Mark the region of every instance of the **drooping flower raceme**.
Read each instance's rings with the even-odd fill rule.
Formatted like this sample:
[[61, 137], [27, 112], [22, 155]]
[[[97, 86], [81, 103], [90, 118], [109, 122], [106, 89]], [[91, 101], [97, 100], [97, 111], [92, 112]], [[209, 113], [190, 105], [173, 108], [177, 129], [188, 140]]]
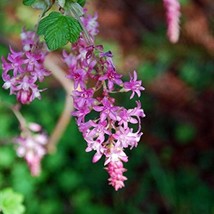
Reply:
[[38, 89], [37, 81], [42, 82], [45, 76], [48, 76], [50, 73], [44, 68], [43, 64], [45, 56], [47, 53], [43, 47], [44, 45], [43, 43], [39, 42], [39, 38], [34, 31], [27, 31], [23, 30], [21, 34], [22, 46], [23, 50], [17, 52], [10, 48], [10, 52], [7, 58], [2, 57], [2, 66], [3, 70], [2, 77], [5, 82], [3, 86], [4, 89], [10, 89], [10, 94], [16, 94], [17, 100], [23, 104], [27, 104], [32, 102], [36, 98], [41, 98], [40, 92], [43, 90]]
[[45, 148], [48, 141], [48, 138], [46, 134], [42, 132], [42, 130], [41, 126], [35, 123], [29, 123], [26, 127], [21, 127], [22, 131], [21, 130], [21, 135], [15, 139], [15, 143], [17, 144], [17, 150], [16, 148], [17, 154], [20, 158], [21, 157], [25, 158], [31, 172], [32, 176], [37, 176], [40, 174], [41, 168], [40, 163], [43, 157], [46, 153], [46, 148]]
[[[126, 170], [123, 165], [123, 162], [128, 162], [128, 157], [123, 149], [127, 148], [132, 148], [137, 146], [142, 134], [141, 129], [141, 119], [145, 116], [139, 101], [136, 102], [137, 106], [129, 110], [122, 106], [117, 106], [115, 98], [113, 98], [110, 94], [122, 92], [131, 92], [130, 100], [137, 94], [139, 98], [143, 89], [141, 81], [137, 80], [137, 73], [135, 70], [130, 76], [130, 81], [126, 82], [123, 82], [122, 75], [117, 72], [112, 59], [113, 55], [110, 51], [104, 52], [101, 45], [88, 44], [82, 35], [77, 42], [72, 47], [72, 52], [69, 54], [63, 51], [63, 56], [65, 63], [69, 66], [68, 78], [71, 78], [74, 82], [74, 91], [72, 95], [74, 103], [75, 110], [73, 114], [76, 118], [77, 123], [82, 134], [87, 143], [86, 152], [95, 151], [92, 162], [96, 163], [103, 155], [105, 158], [105, 168], [110, 176], [108, 180], [110, 185], [111, 185], [117, 190], [124, 187], [124, 181], [128, 179], [123, 174]], [[98, 25], [96, 21], [97, 16], [86, 16], [82, 18], [82, 22], [91, 37], [91, 41], [94, 41], [94, 37], [98, 31], [97, 28]], [[87, 116], [93, 112], [98, 116], [92, 119], [87, 119]], [[134, 125], [135, 129], [130, 127]]]
[[180, 30], [179, 28], [180, 16], [181, 15], [180, 10], [180, 5], [179, 0], [163, 0], [164, 6], [166, 10], [167, 23], [168, 27], [167, 34], [170, 41], [170, 42], [175, 43], [177, 42], [179, 38], [179, 34]]

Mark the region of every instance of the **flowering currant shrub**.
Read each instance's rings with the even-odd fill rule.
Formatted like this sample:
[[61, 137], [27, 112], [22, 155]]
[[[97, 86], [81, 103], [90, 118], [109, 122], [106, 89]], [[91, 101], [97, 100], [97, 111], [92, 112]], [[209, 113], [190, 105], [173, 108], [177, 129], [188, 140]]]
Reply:
[[[140, 101], [133, 101], [135, 107], [128, 109], [119, 105], [114, 95], [116, 93], [127, 93], [131, 100], [135, 97], [140, 97], [143, 90], [142, 81], [138, 79], [137, 71], [131, 71], [129, 81], [124, 81], [122, 75], [118, 73], [113, 61], [113, 54], [110, 50], [105, 52], [102, 44], [96, 44], [95, 37], [98, 33], [97, 13], [93, 16], [88, 14], [87, 10], [83, 8], [85, 1], [79, 0], [60, 0], [56, 1], [23, 0], [24, 4], [35, 8], [42, 9], [42, 13], [39, 22], [35, 31], [28, 31], [24, 29], [21, 34], [22, 50], [18, 51], [11, 47], [7, 58], [2, 57], [2, 66], [3, 70], [2, 77], [5, 83], [2, 88], [10, 90], [10, 94], [16, 95], [17, 101], [23, 104], [29, 104], [36, 98], [41, 98], [41, 92], [45, 89], [39, 89], [38, 83], [44, 81], [45, 77], [50, 75], [54, 71], [49, 71], [45, 68], [44, 63], [48, 52], [64, 47], [67, 43], [71, 43], [70, 51], [62, 50], [62, 58], [68, 69], [66, 76], [68, 80], [73, 82], [73, 90], [70, 96], [70, 102], [73, 103], [74, 110], [71, 114], [76, 118], [76, 122], [87, 144], [86, 148], [86, 152], [95, 152], [92, 161], [94, 164], [104, 156], [104, 166], [109, 175], [109, 183], [116, 191], [124, 186], [124, 181], [128, 179], [124, 175], [125, 170], [124, 163], [128, 161], [128, 157], [125, 149], [137, 147], [139, 141], [142, 135], [141, 122], [142, 118], [145, 117]], [[18, 108], [11, 108], [20, 123], [21, 135], [15, 139], [18, 156], [25, 158], [33, 176], [39, 175], [40, 171], [40, 163], [42, 158], [48, 151], [48, 146], [51, 142], [42, 130], [41, 126], [35, 123], [30, 123], [25, 120], [21, 114]], [[175, 0], [163, 0], [166, 8], [168, 27], [168, 34], [170, 41], [175, 42], [178, 40], [179, 32], [178, 26], [180, 13], [179, 10], [179, 3]], [[53, 4], [56, 4], [60, 12], [53, 11], [46, 15]], [[39, 41], [41, 37], [44, 37], [44, 42]]]

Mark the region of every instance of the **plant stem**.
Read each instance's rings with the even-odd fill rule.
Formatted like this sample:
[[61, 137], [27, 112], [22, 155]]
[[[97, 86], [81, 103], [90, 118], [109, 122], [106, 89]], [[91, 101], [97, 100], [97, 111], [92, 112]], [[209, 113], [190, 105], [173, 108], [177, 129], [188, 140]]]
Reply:
[[88, 33], [88, 32], [84, 26], [77, 11], [76, 12], [75, 4], [71, 4], [70, 12], [71, 10], [71, 12], [78, 21], [80, 24], [83, 30], [83, 35], [85, 39], [89, 46], [94, 44], [93, 43], [93, 42], [91, 38]]
[[73, 83], [72, 81], [67, 78], [66, 77], [65, 71], [59, 66], [60, 62], [59, 63], [59, 58], [56, 54], [52, 53], [50, 53], [45, 59], [45, 60], [44, 64], [47, 69], [51, 71], [53, 75], [61, 84], [65, 90], [66, 92], [66, 98], [63, 112], [58, 120], [56, 125], [49, 139], [49, 141], [47, 145], [47, 149], [49, 153], [53, 153], [56, 152], [56, 146], [58, 142], [65, 130], [70, 121], [71, 115], [72, 110], [73, 112], [73, 104], [71, 96], [71, 94], [74, 88]]
[[20, 123], [20, 127], [22, 130], [26, 129], [27, 126], [25, 118], [24, 118], [19, 110], [19, 106], [18, 104], [13, 106], [13, 105], [10, 104], [5, 102], [0, 99], [0, 103], [4, 106], [11, 110], [19, 122]]

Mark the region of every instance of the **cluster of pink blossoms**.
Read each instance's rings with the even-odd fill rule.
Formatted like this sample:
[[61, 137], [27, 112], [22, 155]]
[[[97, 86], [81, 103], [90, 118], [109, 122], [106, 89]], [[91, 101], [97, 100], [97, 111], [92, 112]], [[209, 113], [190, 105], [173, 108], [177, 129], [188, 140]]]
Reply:
[[[74, 90], [72, 95], [74, 103], [75, 110], [72, 114], [77, 117], [77, 124], [87, 143], [86, 152], [95, 151], [93, 158], [94, 163], [101, 159], [103, 155], [105, 158], [105, 168], [109, 174], [109, 183], [117, 190], [124, 187], [124, 181], [128, 179], [122, 174], [127, 170], [123, 167], [123, 162], [127, 162], [128, 158], [124, 150], [126, 148], [132, 148], [137, 146], [142, 134], [141, 127], [141, 119], [145, 116], [140, 101], [136, 101], [136, 107], [129, 109], [116, 105], [116, 100], [111, 95], [115, 93], [131, 92], [130, 99], [132, 99], [136, 94], [139, 98], [143, 89], [141, 80], [137, 80], [137, 72], [135, 71], [130, 75], [130, 79], [127, 83], [122, 80], [122, 75], [117, 72], [112, 59], [114, 55], [109, 51], [105, 53], [101, 45], [94, 45], [94, 38], [98, 32], [97, 15], [93, 16], [89, 15], [81, 18], [82, 24], [85, 28], [84, 32], [76, 43], [72, 45], [72, 52], [68, 55], [64, 50], [63, 55], [65, 63], [69, 66], [69, 71], [67, 77], [74, 81]], [[40, 98], [40, 91], [37, 85], [37, 81], [41, 82], [44, 78], [50, 74], [43, 66], [44, 59], [47, 52], [43, 50], [43, 43], [40, 43], [36, 33], [23, 31], [21, 36], [23, 47], [22, 51], [16, 52], [10, 47], [11, 52], [6, 59], [2, 57], [3, 76], [4, 83], [3, 88], [10, 89], [10, 94], [16, 94], [17, 100], [23, 104], [27, 104], [31, 102], [36, 98]], [[47, 136], [41, 132], [41, 127], [37, 124], [29, 124], [22, 127], [21, 136], [15, 139], [18, 146], [17, 151], [18, 156], [25, 158], [33, 175], [39, 175], [40, 171], [40, 161], [46, 152]], [[98, 116], [92, 119], [86, 119], [91, 114], [96, 113]]]
[[[63, 58], [69, 68], [68, 78], [71, 78], [74, 82], [74, 90], [72, 95], [74, 103], [75, 110], [73, 114], [77, 119], [77, 123], [82, 134], [87, 143], [86, 152], [95, 151], [95, 155], [93, 157], [93, 163], [97, 162], [102, 156], [105, 156], [105, 168], [109, 174], [109, 184], [113, 186], [117, 190], [124, 187], [124, 181], [128, 179], [123, 174], [126, 170], [123, 166], [123, 162], [127, 162], [128, 158], [123, 149], [130, 147], [131, 148], [136, 147], [142, 135], [141, 128], [141, 118], [145, 116], [143, 110], [142, 110], [140, 101], [136, 101], [137, 105], [134, 109], [127, 109], [124, 107], [116, 105], [116, 100], [110, 94], [121, 92], [132, 92], [130, 99], [134, 98], [135, 93], [139, 98], [143, 89], [141, 85], [141, 81], [137, 80], [137, 74], [135, 70], [130, 76], [130, 81], [126, 82], [123, 82], [121, 74], [117, 73], [112, 60], [112, 52], [103, 52], [103, 48], [101, 45], [97, 46], [87, 43], [83, 34], [76, 43], [72, 45], [72, 52], [69, 54], [63, 51]], [[96, 19], [98, 17], [86, 16], [82, 18], [82, 22], [90, 36], [93, 43], [94, 37], [98, 32], [97, 27], [98, 25]], [[96, 113], [98, 117], [91, 119], [85, 118], [92, 112]], [[129, 126], [135, 124], [136, 130], [135, 130]]]
[[181, 15], [180, 10], [180, 5], [179, 0], [163, 0], [164, 5], [166, 10], [167, 21], [168, 27], [167, 34], [170, 41], [170, 42], [175, 43], [177, 42], [179, 38], [179, 34], [180, 30], [179, 28], [180, 16]]
[[41, 126], [35, 123], [29, 123], [26, 127], [21, 127], [22, 131], [20, 136], [19, 137], [15, 139], [15, 143], [18, 145], [17, 150], [17, 155], [20, 157], [26, 158], [25, 159], [30, 169], [32, 176], [37, 176], [39, 175], [41, 170], [40, 163], [43, 157], [46, 153], [46, 149], [45, 147], [48, 141], [48, 138], [46, 134], [42, 132], [42, 130]]
[[43, 81], [44, 77], [49, 75], [50, 73], [44, 68], [43, 64], [45, 56], [48, 53], [42, 48], [44, 44], [40, 42], [38, 37], [35, 32], [29, 31], [23, 31], [21, 34], [22, 43], [23, 51], [16, 52], [10, 47], [11, 54], [8, 54], [7, 60], [2, 56], [2, 66], [3, 70], [2, 77], [5, 82], [3, 86], [4, 89], [10, 89], [10, 94], [16, 94], [17, 100], [23, 104], [27, 104], [32, 102], [36, 98], [40, 98], [40, 92], [43, 90], [38, 89], [37, 82], [38, 80], [39, 82]]

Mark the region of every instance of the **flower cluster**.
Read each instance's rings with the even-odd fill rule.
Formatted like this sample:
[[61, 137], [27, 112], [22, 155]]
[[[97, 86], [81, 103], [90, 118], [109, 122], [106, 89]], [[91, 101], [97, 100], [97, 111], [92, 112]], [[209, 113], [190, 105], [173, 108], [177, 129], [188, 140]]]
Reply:
[[163, 0], [163, 1], [166, 11], [167, 20], [168, 28], [167, 32], [170, 42], [175, 43], [178, 41], [179, 37], [179, 28], [180, 12], [180, 5], [179, 0]]
[[[71, 78], [74, 82], [74, 90], [72, 95], [74, 103], [75, 110], [73, 114], [77, 119], [77, 123], [82, 134], [87, 143], [86, 152], [95, 151], [95, 155], [93, 157], [93, 163], [97, 162], [102, 156], [105, 156], [105, 168], [110, 176], [109, 183], [111, 185], [117, 190], [124, 186], [124, 182], [127, 178], [123, 174], [126, 170], [123, 166], [123, 162], [127, 162], [128, 158], [123, 149], [130, 147], [131, 148], [136, 147], [142, 134], [141, 129], [141, 118], [145, 116], [139, 101], [136, 102], [136, 107], [129, 109], [116, 105], [116, 100], [111, 96], [113, 93], [124, 92], [132, 92], [130, 98], [131, 100], [135, 94], [139, 97], [141, 96], [141, 91], [145, 89], [141, 85], [141, 81], [137, 80], [137, 74], [135, 70], [130, 76], [130, 81], [126, 82], [123, 82], [122, 75], [117, 72], [112, 59], [112, 54], [110, 51], [104, 52], [102, 46], [96, 46], [92, 44], [88, 45], [82, 34], [78, 42], [72, 46], [72, 52], [69, 54], [63, 51], [63, 57], [65, 62], [69, 68], [68, 78]], [[93, 42], [97, 31], [97, 26], [96, 17], [88, 16], [84, 16], [82, 21]], [[87, 119], [89, 115], [98, 115], [93, 119]]]
[[48, 139], [47, 135], [42, 132], [42, 130], [41, 126], [35, 123], [29, 123], [26, 127], [21, 127], [22, 131], [20, 136], [15, 139], [15, 143], [18, 145], [17, 148], [17, 155], [20, 157], [24, 157], [30, 169], [32, 176], [37, 176], [39, 175], [41, 170], [40, 163], [43, 157], [46, 153], [46, 149], [45, 147], [47, 143]]
[[39, 38], [35, 32], [29, 31], [23, 31], [21, 34], [22, 44], [23, 50], [18, 52], [17, 52], [10, 48], [10, 52], [12, 52], [8, 54], [7, 60], [2, 56], [2, 66], [3, 70], [2, 77], [5, 82], [3, 86], [4, 89], [10, 89], [10, 94], [16, 94], [17, 100], [23, 104], [27, 104], [32, 102], [36, 98], [40, 98], [40, 92], [43, 90], [38, 89], [37, 82], [38, 80], [39, 82], [43, 81], [44, 77], [49, 75], [50, 73], [44, 68], [43, 64], [45, 56], [47, 52], [43, 50], [43, 43], [39, 43]]

